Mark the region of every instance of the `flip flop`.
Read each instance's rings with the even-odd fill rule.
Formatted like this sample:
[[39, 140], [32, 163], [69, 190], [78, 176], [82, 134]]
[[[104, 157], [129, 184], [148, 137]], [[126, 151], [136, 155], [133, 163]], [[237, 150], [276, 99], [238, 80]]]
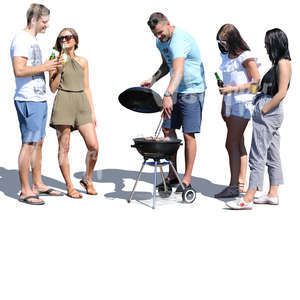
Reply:
[[64, 193], [61, 192], [58, 194], [51, 194], [51, 192], [60, 192], [56, 190], [52, 188], [47, 189], [49, 190], [44, 191], [40, 191], [39, 194], [52, 196], [64, 196]]
[[30, 199], [39, 199], [39, 196], [37, 195], [30, 195], [32, 196], [28, 196], [22, 199], [19, 196], [18, 201], [24, 203], [31, 205], [44, 205], [45, 203], [44, 201], [38, 202], [27, 201]]

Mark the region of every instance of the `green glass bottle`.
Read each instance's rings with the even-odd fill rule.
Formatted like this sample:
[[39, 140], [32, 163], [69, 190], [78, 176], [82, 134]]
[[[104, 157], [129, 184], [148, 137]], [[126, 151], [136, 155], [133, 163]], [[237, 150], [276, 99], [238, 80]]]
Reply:
[[220, 87], [224, 87], [224, 83], [220, 78], [217, 72], [214, 73], [217, 80], [217, 85]]

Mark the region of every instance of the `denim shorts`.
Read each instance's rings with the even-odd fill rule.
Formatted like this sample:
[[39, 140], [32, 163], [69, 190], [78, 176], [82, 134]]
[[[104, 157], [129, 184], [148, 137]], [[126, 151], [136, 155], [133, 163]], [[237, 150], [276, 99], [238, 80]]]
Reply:
[[228, 117], [232, 115], [235, 116], [246, 119], [251, 119], [251, 118], [253, 111], [254, 106], [253, 108], [252, 100], [251, 102], [239, 103], [234, 103], [232, 106], [226, 105], [226, 116]]
[[48, 109], [46, 101], [39, 102], [29, 101], [14, 101], [18, 117], [21, 134], [23, 143], [31, 143], [40, 142], [46, 135], [45, 131], [47, 118], [47, 113]]
[[170, 119], [166, 119], [163, 124], [163, 128], [170, 129], [170, 128], [174, 129], [178, 129], [182, 128], [183, 133], [198, 133], [200, 132], [202, 117], [202, 113], [204, 102], [205, 92], [201, 93], [196, 93], [190, 94], [178, 93], [174, 94], [173, 99], [174, 104], [172, 113]]

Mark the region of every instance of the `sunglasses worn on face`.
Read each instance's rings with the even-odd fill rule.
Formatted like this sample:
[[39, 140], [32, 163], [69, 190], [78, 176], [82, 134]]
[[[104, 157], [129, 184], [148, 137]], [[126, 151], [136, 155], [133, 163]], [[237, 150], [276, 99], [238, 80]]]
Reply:
[[222, 40], [217, 40], [217, 42], [223, 46], [226, 46], [227, 44], [227, 42]]
[[63, 41], [65, 38], [66, 41], [70, 41], [73, 37], [73, 35], [68, 35], [64, 36], [59, 36], [58, 39], [59, 41]]

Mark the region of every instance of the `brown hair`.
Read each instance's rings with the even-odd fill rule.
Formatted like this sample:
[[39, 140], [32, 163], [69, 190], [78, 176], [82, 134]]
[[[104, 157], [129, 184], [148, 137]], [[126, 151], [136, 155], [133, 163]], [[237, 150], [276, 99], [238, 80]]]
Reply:
[[32, 18], [36, 18], [37, 21], [41, 16], [49, 16], [50, 14], [50, 10], [46, 7], [44, 5], [40, 4], [32, 3], [27, 11], [26, 16], [27, 20], [27, 24], [28, 26], [31, 22]]
[[228, 46], [228, 50], [227, 50], [220, 44], [218, 45], [221, 52], [224, 54], [228, 53], [234, 56], [239, 56], [241, 53], [250, 49], [246, 42], [243, 39], [240, 34], [238, 30], [234, 25], [230, 24], [224, 24], [219, 30], [217, 34], [217, 40], [221, 40], [221, 34], [223, 34], [226, 39], [227, 44]]
[[62, 47], [60, 41], [59, 42], [59, 37], [63, 31], [67, 31], [71, 32], [72, 35], [74, 39], [76, 44], [75, 45], [75, 51], [78, 48], [79, 40], [77, 32], [76, 33], [75, 29], [71, 28], [63, 28], [59, 33], [57, 37], [55, 45], [55, 49], [59, 52], [63, 51], [62, 50]]

